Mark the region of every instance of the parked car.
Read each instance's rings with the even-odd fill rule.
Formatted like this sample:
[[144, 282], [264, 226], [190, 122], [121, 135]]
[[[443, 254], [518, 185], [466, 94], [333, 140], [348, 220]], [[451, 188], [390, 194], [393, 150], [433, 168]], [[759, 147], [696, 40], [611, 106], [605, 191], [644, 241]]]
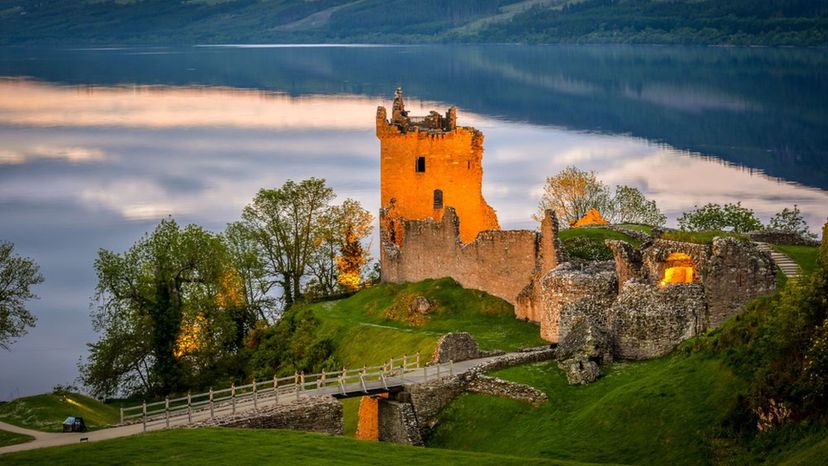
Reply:
[[63, 432], [85, 432], [87, 429], [83, 418], [75, 416], [70, 416], [63, 422]]

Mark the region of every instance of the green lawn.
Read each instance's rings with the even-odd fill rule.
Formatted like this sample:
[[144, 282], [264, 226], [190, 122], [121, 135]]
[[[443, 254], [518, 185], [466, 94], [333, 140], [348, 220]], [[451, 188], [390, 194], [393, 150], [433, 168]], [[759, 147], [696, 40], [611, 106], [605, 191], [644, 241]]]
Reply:
[[82, 416], [88, 428], [93, 430], [119, 421], [119, 412], [117, 408], [102, 403], [94, 399], [76, 393], [58, 394], [46, 394], [20, 398], [0, 406], [0, 420], [12, 424], [22, 427], [49, 432], [57, 432], [62, 430], [62, 423], [69, 416]]
[[559, 458], [578, 461], [686, 465], [709, 463], [710, 449], [706, 440], [707, 431], [718, 425], [734, 404], [736, 393], [745, 385], [728, 368], [716, 360], [702, 355], [688, 357], [674, 356], [649, 361], [618, 363], [601, 368], [607, 375], [595, 383], [585, 386], [570, 386], [554, 362], [542, 363], [511, 368], [494, 373], [500, 377], [534, 386], [548, 393], [549, 401], [537, 408], [512, 400], [472, 394], [462, 395], [441, 414], [440, 423], [429, 441], [429, 446], [494, 453], [507, 453], [533, 457]]
[[501, 466], [510, 465], [575, 465], [582, 463], [423, 448], [357, 440], [326, 435], [275, 430], [227, 429], [182, 429], [152, 433], [108, 441], [29, 451], [1, 456], [3, 465], [60, 464], [120, 465], [131, 464], [217, 465], [273, 464], [286, 465], [310, 465], [317, 464], [350, 465], [383, 464], [392, 465], [419, 465], [423, 466], [465, 464]]
[[358, 414], [361, 397], [354, 397], [339, 400], [343, 407], [343, 418], [344, 430], [343, 434], [348, 437], [354, 437], [356, 432], [359, 418]]
[[8, 446], [26, 442], [33, 440], [33, 437], [26, 435], [14, 433], [6, 431], [0, 430], [0, 447]]
[[[332, 339], [335, 346], [335, 356], [347, 367], [381, 363], [389, 358], [420, 351], [424, 362], [430, 358], [441, 335], [451, 332], [466, 331], [473, 335], [483, 349], [513, 350], [522, 347], [536, 346], [546, 344], [540, 337], [538, 325], [515, 320], [513, 307], [505, 301], [480, 291], [464, 289], [450, 278], [402, 284], [385, 283], [365, 290], [344, 300], [314, 304], [310, 307], [320, 322], [318, 337]], [[414, 297], [422, 295], [436, 303], [426, 322], [416, 326], [405, 319], [408, 305]]]
[[787, 245], [771, 245], [774, 249], [787, 255], [795, 262], [799, 265], [803, 272], [807, 274], [812, 272], [816, 269], [817, 261], [817, 256], [819, 251], [819, 247], [813, 246]]

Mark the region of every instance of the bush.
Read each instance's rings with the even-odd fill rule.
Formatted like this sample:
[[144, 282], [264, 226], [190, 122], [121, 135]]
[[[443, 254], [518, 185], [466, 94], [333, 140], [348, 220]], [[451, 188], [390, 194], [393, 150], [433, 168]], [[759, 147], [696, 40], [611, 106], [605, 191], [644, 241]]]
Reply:
[[700, 208], [696, 206], [694, 210], [682, 214], [678, 219], [678, 224], [682, 230], [697, 231], [713, 230], [722, 231], [732, 230], [733, 232], [740, 233], [759, 230], [763, 228], [761, 223], [752, 210], [741, 206], [740, 202], [721, 205], [713, 203], [709, 203]]

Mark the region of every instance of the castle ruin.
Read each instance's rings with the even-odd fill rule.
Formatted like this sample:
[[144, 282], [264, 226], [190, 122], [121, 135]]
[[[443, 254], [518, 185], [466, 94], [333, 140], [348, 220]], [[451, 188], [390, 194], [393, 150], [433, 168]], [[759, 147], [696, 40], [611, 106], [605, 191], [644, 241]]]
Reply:
[[[547, 211], [539, 230], [500, 230], [495, 212], [482, 197], [483, 134], [474, 128], [457, 126], [457, 110], [453, 107], [444, 115], [432, 111], [427, 117], [409, 117], [399, 88], [395, 97], [390, 121], [384, 107], [377, 108], [377, 135], [381, 143], [382, 204], [380, 222], [382, 281], [407, 282], [450, 277], [466, 288], [478, 289], [501, 298], [514, 305], [516, 318], [539, 323], [541, 337], [572, 353], [573, 340], [582, 343], [585, 338], [602, 348], [587, 351], [590, 359], [641, 359], [665, 355], [681, 341], [716, 326], [739, 311], [748, 300], [775, 290], [775, 267], [769, 256], [751, 243], [732, 238], [715, 238], [711, 245], [662, 240], [656, 235], [645, 237], [639, 249], [624, 241], [606, 241], [614, 256], [614, 261], [569, 260], [558, 236], [558, 220], [553, 211]], [[585, 362], [568, 353], [575, 365], [582, 368]]]

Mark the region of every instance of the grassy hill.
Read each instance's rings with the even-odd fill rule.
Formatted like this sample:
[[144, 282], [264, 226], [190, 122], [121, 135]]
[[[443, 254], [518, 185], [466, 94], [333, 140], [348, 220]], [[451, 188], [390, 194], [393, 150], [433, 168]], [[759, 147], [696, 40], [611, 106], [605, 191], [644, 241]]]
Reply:
[[82, 416], [89, 429], [97, 429], [119, 421], [119, 412], [117, 408], [100, 402], [92, 398], [75, 393], [67, 393], [63, 394], [45, 394], [21, 398], [0, 405], [0, 421], [26, 428], [49, 432], [58, 432], [62, 430], [62, 423], [69, 416]]
[[73, 0], [55, 2], [20, 0], [5, 0], [0, 7], [0, 41], [8, 43], [144, 43], [386, 42], [395, 43], [447, 41], [456, 42], [504, 42], [555, 43], [559, 42], [820, 45], [828, 43], [827, 25], [828, 9], [824, 3], [804, 0], [733, 0], [726, 2], [714, 0], [679, 0], [667, 2], [658, 0], [478, 0], [474, 2], [430, 0], [314, 0]]
[[500, 466], [513, 465], [580, 465], [584, 463], [435, 449], [430, 449], [356, 440], [317, 434], [273, 430], [209, 429], [188, 430], [182, 429], [150, 433], [143, 435], [95, 443], [17, 453], [2, 456], [3, 465], [48, 464], [94, 464], [100, 465], [151, 464], [201, 465], [206, 464], [268, 464], [301, 465], [310, 464], [353, 465], [377, 464], [416, 465], [468, 464]]

